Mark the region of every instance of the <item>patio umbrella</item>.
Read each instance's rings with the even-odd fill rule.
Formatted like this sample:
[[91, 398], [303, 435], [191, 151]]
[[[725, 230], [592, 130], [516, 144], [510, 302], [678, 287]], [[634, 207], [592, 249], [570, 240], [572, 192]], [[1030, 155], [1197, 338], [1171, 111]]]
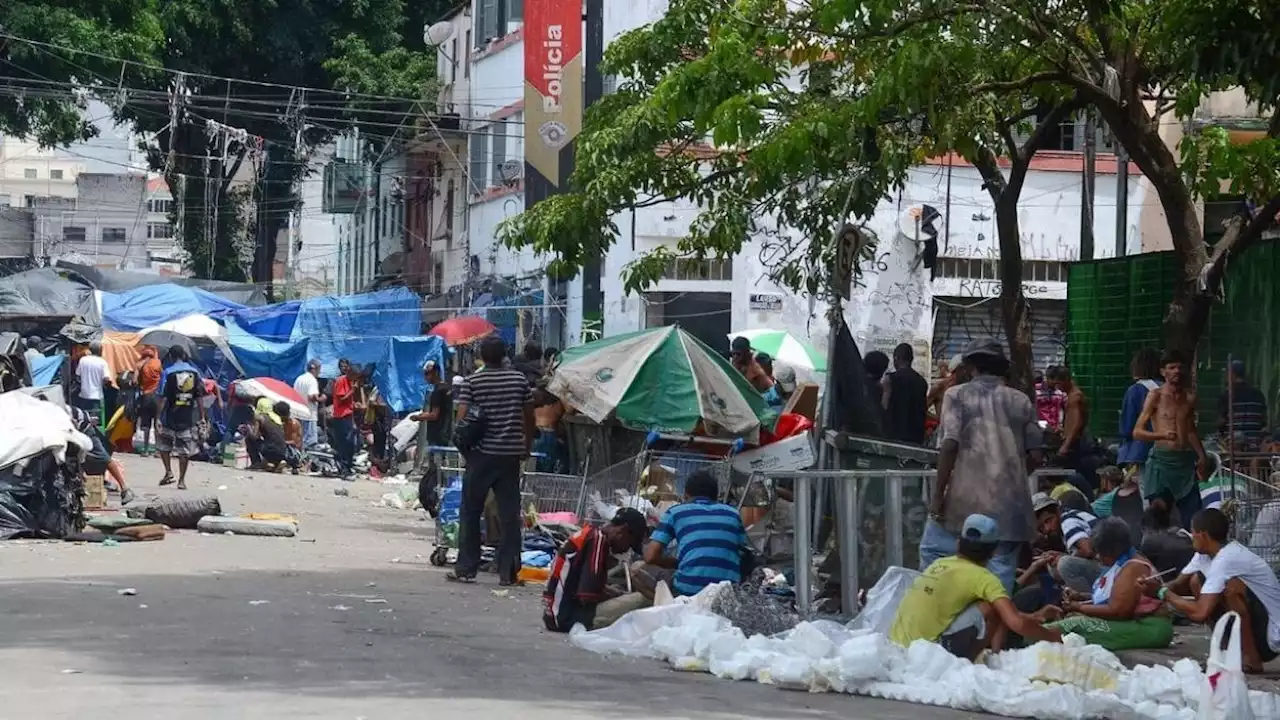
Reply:
[[762, 424], [771, 425], [776, 416], [759, 393], [718, 353], [676, 325], [620, 335], [564, 350], [548, 385], [549, 391], [597, 423], [611, 416], [630, 428], [692, 434], [702, 423], [739, 437], [750, 438]]
[[157, 348], [162, 354], [173, 347], [182, 347], [186, 352], [188, 357], [198, 357], [198, 346], [195, 340], [187, 336], [171, 330], [151, 330], [139, 335], [138, 344]]
[[428, 333], [441, 337], [447, 345], [452, 347], [472, 343], [485, 337], [496, 331], [496, 327], [486, 319], [478, 316], [459, 316], [444, 321], [436, 325]]
[[797, 338], [785, 330], [763, 329], [752, 329], [728, 334], [729, 338], [743, 337], [749, 340], [754, 351], [768, 353], [776, 363], [782, 363], [800, 371], [808, 371], [812, 373], [822, 373], [826, 371], [826, 358], [808, 343]]
[[288, 384], [272, 378], [260, 377], [238, 381], [239, 388], [248, 395], [269, 398], [273, 404], [277, 402], [286, 402], [290, 407], [291, 417], [298, 420], [314, 420], [308, 402]]

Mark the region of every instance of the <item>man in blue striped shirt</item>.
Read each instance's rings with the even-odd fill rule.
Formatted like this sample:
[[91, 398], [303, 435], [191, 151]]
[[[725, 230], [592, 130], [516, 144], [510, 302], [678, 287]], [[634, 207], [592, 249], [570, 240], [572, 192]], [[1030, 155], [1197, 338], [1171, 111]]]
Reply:
[[[747, 544], [746, 532], [738, 511], [728, 505], [718, 502], [718, 481], [709, 471], [698, 471], [686, 479], [685, 492], [686, 502], [669, 509], [653, 532], [644, 553], [645, 563], [675, 569], [672, 591], [681, 595], [694, 595], [705, 587], [723, 581], [742, 582], [741, 551]], [[677, 559], [665, 555], [665, 551], [673, 541], [677, 544]]]

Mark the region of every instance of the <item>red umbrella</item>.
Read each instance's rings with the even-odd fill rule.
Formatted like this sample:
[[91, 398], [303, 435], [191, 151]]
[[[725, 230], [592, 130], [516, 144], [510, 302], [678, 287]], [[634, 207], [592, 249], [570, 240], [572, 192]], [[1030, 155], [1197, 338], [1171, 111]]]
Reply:
[[301, 420], [313, 420], [309, 405], [306, 399], [286, 383], [272, 378], [263, 377], [239, 381], [239, 387], [248, 395], [268, 398], [273, 402], [286, 402], [290, 407], [291, 418]]
[[495, 326], [482, 317], [476, 316], [458, 316], [439, 323], [430, 330], [429, 334], [439, 336], [451, 347], [472, 343], [491, 334], [496, 330]]

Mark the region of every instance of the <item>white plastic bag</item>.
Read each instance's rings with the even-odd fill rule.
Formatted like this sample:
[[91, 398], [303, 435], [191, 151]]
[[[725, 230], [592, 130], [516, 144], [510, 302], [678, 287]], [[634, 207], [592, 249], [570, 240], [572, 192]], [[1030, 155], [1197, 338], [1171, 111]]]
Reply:
[[852, 630], [871, 630], [884, 635], [889, 635], [897, 609], [903, 598], [914, 582], [922, 574], [917, 571], [896, 566], [888, 568], [876, 583], [868, 592], [866, 602], [862, 610], [847, 626]]
[[[1250, 702], [1248, 685], [1242, 669], [1240, 630], [1240, 618], [1235, 612], [1228, 612], [1216, 623], [1205, 673], [1206, 679], [1203, 684], [1197, 720], [1256, 720]], [[1229, 632], [1227, 647], [1223, 648], [1224, 636]]]

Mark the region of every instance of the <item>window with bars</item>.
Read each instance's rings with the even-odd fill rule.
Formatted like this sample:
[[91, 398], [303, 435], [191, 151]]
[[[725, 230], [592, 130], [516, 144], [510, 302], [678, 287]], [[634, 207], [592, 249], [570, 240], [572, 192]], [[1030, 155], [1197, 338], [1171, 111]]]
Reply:
[[115, 228], [107, 227], [102, 229], [101, 238], [103, 243], [122, 243], [126, 242], [127, 236], [127, 232], [125, 228]]
[[162, 213], [167, 214], [173, 211], [173, 200], [169, 199], [150, 199], [148, 202], [148, 212], [153, 213]]
[[478, 30], [475, 36], [475, 49], [481, 50], [487, 47], [490, 41], [501, 38], [517, 29], [522, 21], [523, 11], [523, 0], [476, 0], [476, 17], [473, 24]]
[[488, 170], [489, 166], [488, 159], [490, 128], [486, 128], [474, 132], [470, 137], [469, 146], [470, 183], [467, 194], [481, 194], [488, 185]]
[[[939, 258], [937, 269], [939, 277], [981, 280], [999, 280], [998, 259], [958, 258]], [[1068, 263], [1059, 261], [1031, 260], [1023, 262], [1023, 280], [1029, 282], [1067, 282]]]
[[[1066, 119], [1053, 128], [1048, 128], [1040, 150], [1074, 152], [1084, 152], [1086, 120], [1082, 112]], [[1097, 153], [1114, 153], [1115, 146], [1113, 136], [1105, 123], [1097, 119], [1095, 125], [1095, 145]], [[1015, 139], [1020, 145], [1030, 137], [1030, 127], [1027, 132], [1015, 134]], [[1034, 118], [1030, 122], [1038, 122]]]
[[489, 184], [496, 186], [504, 183], [503, 171], [502, 166], [507, 158], [507, 135], [509, 131], [509, 123], [505, 121], [493, 123], [492, 130], [492, 175]]
[[168, 223], [148, 223], [147, 227], [148, 239], [172, 239], [174, 236], [174, 228]]
[[699, 260], [695, 258], [677, 258], [668, 261], [663, 273], [663, 278], [671, 280], [720, 281], [729, 281], [733, 279], [731, 258], [722, 259], [712, 258]]

